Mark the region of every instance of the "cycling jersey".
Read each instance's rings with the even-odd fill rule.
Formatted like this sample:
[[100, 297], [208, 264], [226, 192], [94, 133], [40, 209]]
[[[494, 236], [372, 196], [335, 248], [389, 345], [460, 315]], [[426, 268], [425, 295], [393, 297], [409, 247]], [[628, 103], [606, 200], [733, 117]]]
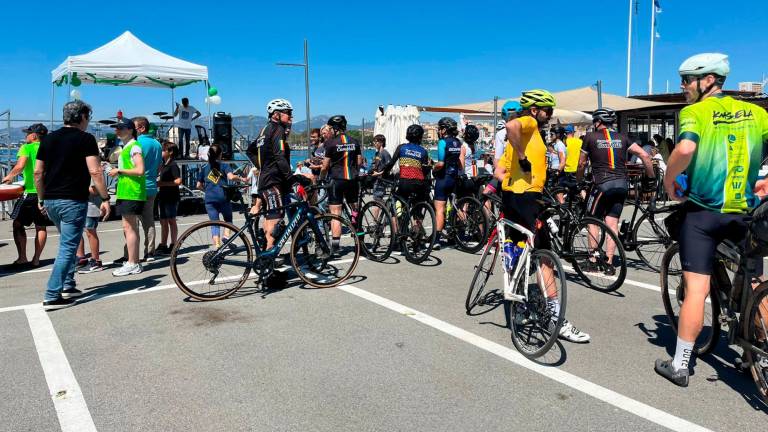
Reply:
[[461, 143], [456, 137], [446, 137], [438, 141], [438, 162], [443, 162], [444, 164], [443, 168], [435, 172], [435, 178], [443, 178], [447, 176], [452, 177], [456, 177], [460, 172], [460, 163]]
[[513, 120], [519, 122], [521, 126], [521, 139], [524, 149], [524, 153], [531, 165], [531, 172], [524, 173], [519, 164], [519, 158], [515, 149], [508, 142], [500, 163], [506, 170], [505, 177], [502, 183], [502, 190], [516, 193], [535, 192], [542, 192], [546, 181], [547, 161], [546, 156], [547, 150], [538, 128], [538, 123], [532, 116], [524, 116]]
[[429, 162], [429, 157], [428, 152], [425, 148], [418, 144], [412, 143], [406, 143], [398, 146], [394, 152], [392, 157], [383, 169], [385, 175], [389, 173], [397, 162], [400, 168], [398, 177], [401, 182], [423, 182], [426, 180], [425, 171]]
[[287, 134], [285, 128], [276, 122], [270, 121], [262, 130], [257, 139], [250, 144], [246, 152], [253, 165], [260, 169], [258, 188], [264, 190], [273, 186], [279, 186], [285, 193], [290, 186], [289, 181], [292, 175], [290, 163], [290, 148], [287, 141]]
[[464, 170], [464, 174], [468, 177], [472, 178], [478, 175], [477, 163], [477, 159], [475, 153], [470, 146], [466, 142], [462, 146], [464, 149], [465, 153]]
[[735, 99], [729, 96], [713, 96], [686, 107], [679, 113], [679, 140], [687, 139], [697, 143], [697, 148], [687, 169], [689, 188], [689, 199], [707, 209], [723, 213], [745, 213], [758, 204], [759, 200], [754, 194], [753, 187], [758, 178], [764, 143], [768, 138], [768, 115], [764, 109], [756, 105]]
[[359, 173], [358, 162], [358, 157], [362, 154], [359, 142], [355, 139], [343, 133], [338, 136], [332, 138], [325, 142], [325, 157], [330, 159], [330, 179], [348, 180], [356, 179]]
[[506, 129], [503, 129], [496, 132], [494, 139], [494, 161], [499, 161], [502, 157], [507, 144], [506, 138], [507, 134]]
[[623, 180], [627, 178], [626, 161], [628, 148], [633, 144], [625, 135], [610, 129], [606, 128], [601, 130], [587, 133], [584, 138], [581, 151], [587, 155], [591, 164], [593, 176], [595, 184], [601, 184], [613, 180]]
[[567, 137], [566, 140], [566, 163], [564, 171], [567, 173], [576, 173], [578, 169], [579, 160], [581, 152], [582, 144], [582, 140], [578, 138], [574, 137]]

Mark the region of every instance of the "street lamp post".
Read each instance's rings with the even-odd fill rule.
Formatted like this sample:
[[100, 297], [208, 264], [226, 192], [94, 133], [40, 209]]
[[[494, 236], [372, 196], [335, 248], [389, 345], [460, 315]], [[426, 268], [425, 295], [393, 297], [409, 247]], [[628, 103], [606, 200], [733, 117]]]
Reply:
[[306, 119], [307, 150], [308, 158], [311, 157], [309, 144], [310, 142], [310, 132], [311, 128], [310, 121], [310, 106], [309, 83], [309, 74], [308, 51], [308, 43], [306, 39], [304, 41], [304, 64], [290, 63], [276, 63], [277, 66], [303, 67], [305, 72], [305, 86], [306, 108]]

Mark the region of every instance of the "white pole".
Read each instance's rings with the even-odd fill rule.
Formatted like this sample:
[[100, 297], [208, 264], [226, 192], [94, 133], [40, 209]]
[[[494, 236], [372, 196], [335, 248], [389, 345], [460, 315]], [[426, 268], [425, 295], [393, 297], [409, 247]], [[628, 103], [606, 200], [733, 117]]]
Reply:
[[655, 3], [651, 1], [651, 5], [652, 13], [650, 39], [651, 37], [650, 46], [650, 66], [649, 70], [648, 91], [648, 95], [653, 94], [653, 73], [654, 53], [655, 33], [656, 35], [655, 26], [655, 22], [656, 8]]
[[56, 87], [55, 83], [52, 83], [51, 100], [51, 115], [50, 126], [50, 130], [53, 131], [54, 112], [55, 96], [55, 87]]
[[626, 96], [628, 97], [630, 94], [630, 87], [631, 65], [631, 51], [632, 29], [632, 12], [633, 0], [629, 0], [629, 7], [628, 30], [627, 58], [627, 67], [626, 90]]

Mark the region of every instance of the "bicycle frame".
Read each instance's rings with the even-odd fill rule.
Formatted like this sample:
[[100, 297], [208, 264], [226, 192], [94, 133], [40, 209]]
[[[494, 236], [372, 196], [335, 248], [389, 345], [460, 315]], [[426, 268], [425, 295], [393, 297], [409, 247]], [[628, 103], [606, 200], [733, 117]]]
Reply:
[[[496, 229], [497, 241], [503, 255], [503, 246], [506, 239], [506, 233], [505, 226], [523, 234], [527, 237], [526, 245], [517, 261], [516, 265], [511, 274], [503, 264], [504, 272], [504, 287], [503, 292], [505, 300], [516, 301], [523, 301], [527, 299], [528, 295], [528, 284], [529, 276], [525, 270], [530, 266], [530, 254], [533, 247], [534, 234], [526, 228], [507, 219], [501, 219], [497, 221]], [[515, 288], [521, 280], [523, 276], [525, 277], [524, 292], [523, 296], [514, 293]]]

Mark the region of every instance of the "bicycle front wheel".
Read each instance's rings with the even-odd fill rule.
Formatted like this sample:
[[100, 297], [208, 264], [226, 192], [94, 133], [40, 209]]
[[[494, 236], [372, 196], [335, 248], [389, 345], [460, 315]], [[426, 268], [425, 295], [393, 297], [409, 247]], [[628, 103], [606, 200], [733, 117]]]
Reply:
[[[674, 243], [667, 250], [661, 260], [660, 278], [662, 300], [666, 314], [673, 331], [677, 335], [680, 310], [685, 297], [685, 287], [679, 253], [679, 244]], [[709, 289], [711, 294], [706, 297], [704, 320], [702, 329], [694, 344], [694, 352], [700, 357], [713, 351], [717, 344], [717, 337], [720, 333], [720, 323], [718, 318], [720, 309], [718, 296], [712, 296], [713, 289]]]
[[470, 253], [474, 253], [482, 249], [487, 238], [489, 224], [487, 215], [480, 201], [473, 197], [469, 196], [457, 199], [453, 213], [451, 224], [453, 228], [458, 249]]
[[[487, 288], [491, 277], [495, 271], [500, 248], [497, 240], [495, 236], [487, 246], [482, 255], [479, 262], [475, 268], [475, 272], [471, 282], [465, 303], [465, 307], [467, 315], [478, 315], [483, 314], [497, 307], [503, 299], [503, 295], [498, 288], [494, 289]], [[495, 283], [500, 288], [503, 284], [502, 278], [495, 278], [491, 283]]]
[[744, 330], [744, 336], [747, 342], [753, 346], [745, 348], [746, 359], [750, 367], [758, 392], [761, 396], [764, 402], [768, 404], [768, 282], [763, 282], [754, 290], [747, 309], [747, 321], [743, 322]]
[[418, 264], [426, 260], [429, 256], [433, 248], [436, 236], [435, 210], [428, 203], [424, 202], [416, 202], [409, 210], [405, 227], [400, 229], [406, 229], [402, 242], [402, 250], [407, 260], [413, 263]]
[[380, 262], [384, 261], [389, 258], [394, 247], [393, 236], [393, 223], [391, 213], [384, 204], [376, 200], [373, 200], [366, 203], [358, 215], [357, 223], [358, 225], [358, 233], [367, 258], [373, 261]]
[[662, 259], [667, 247], [671, 244], [671, 240], [662, 224], [657, 223], [654, 219], [655, 214], [651, 213], [646, 213], [637, 222], [632, 233], [632, 238], [633, 242], [636, 246], [636, 252], [638, 256], [648, 267], [654, 271], [659, 272]]
[[[229, 223], [218, 221], [204, 221], [191, 227], [180, 236], [171, 253], [170, 260], [171, 274], [177, 286], [187, 295], [197, 300], [208, 301], [223, 299], [231, 295], [241, 287], [249, 277], [254, 259], [254, 252], [250, 239], [243, 233], [227, 240], [227, 236], [237, 234], [238, 228]], [[220, 245], [213, 244], [213, 235], [220, 237]]]
[[615, 233], [603, 222], [591, 217], [585, 217], [579, 221], [571, 235], [569, 244], [571, 248], [573, 265], [576, 272], [591, 288], [604, 292], [613, 292], [623, 284], [627, 273], [625, 252], [622, 244]]
[[535, 359], [547, 353], [556, 341], [563, 323], [566, 311], [567, 295], [567, 286], [566, 277], [559, 259], [554, 253], [548, 250], [534, 250], [531, 254], [530, 264], [527, 270], [527, 295], [524, 276], [516, 288], [516, 294], [524, 296], [525, 300], [512, 302], [508, 310], [508, 319], [511, 329], [511, 337], [514, 345], [519, 352], [529, 359]]
[[[360, 241], [350, 222], [342, 217], [330, 214], [322, 214], [315, 216], [301, 224], [292, 237], [292, 241], [290, 255], [293, 267], [300, 279], [308, 285], [318, 288], [336, 287], [350, 277], [358, 262], [361, 250]], [[333, 231], [335, 223], [341, 234], [338, 246], [334, 245], [333, 238]]]

